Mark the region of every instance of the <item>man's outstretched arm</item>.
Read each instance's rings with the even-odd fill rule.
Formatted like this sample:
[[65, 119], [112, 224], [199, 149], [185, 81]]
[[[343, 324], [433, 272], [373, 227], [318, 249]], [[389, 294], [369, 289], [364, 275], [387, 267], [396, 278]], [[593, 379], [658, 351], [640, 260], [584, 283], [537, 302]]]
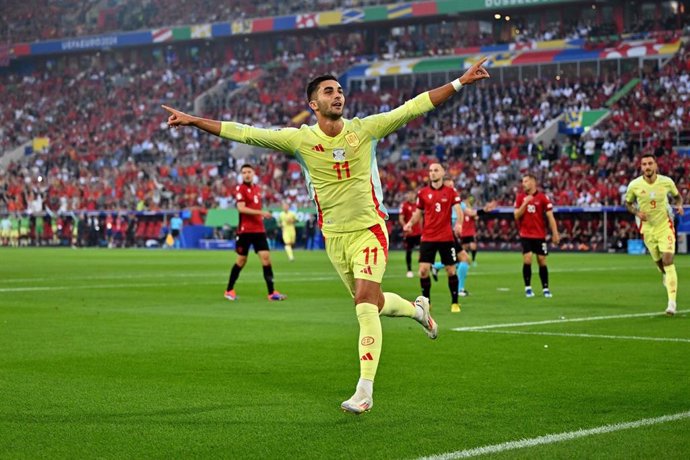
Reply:
[[163, 108], [170, 113], [170, 115], [167, 122], [169, 127], [186, 126], [192, 126], [220, 137], [221, 129], [221, 122], [217, 120], [211, 120], [193, 116], [172, 108], [163, 104], [162, 107]]
[[211, 134], [242, 143], [272, 149], [293, 155], [299, 143], [299, 130], [294, 128], [274, 129], [259, 128], [234, 122], [205, 119], [188, 114], [164, 105], [161, 106], [170, 113], [167, 123], [169, 127], [192, 126]]
[[446, 101], [459, 91], [462, 86], [471, 85], [478, 81], [489, 78], [491, 78], [487, 70], [483, 66], [487, 60], [486, 56], [473, 65], [458, 79], [429, 91], [429, 96], [433, 105], [437, 107]]

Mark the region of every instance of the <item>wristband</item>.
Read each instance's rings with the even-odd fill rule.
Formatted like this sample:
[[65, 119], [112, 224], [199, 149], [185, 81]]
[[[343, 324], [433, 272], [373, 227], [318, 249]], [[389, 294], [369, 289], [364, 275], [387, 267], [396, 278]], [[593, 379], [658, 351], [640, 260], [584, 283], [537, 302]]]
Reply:
[[455, 91], [455, 92], [459, 92], [463, 85], [462, 84], [458, 77], [458, 79], [451, 81], [451, 85], [452, 85]]

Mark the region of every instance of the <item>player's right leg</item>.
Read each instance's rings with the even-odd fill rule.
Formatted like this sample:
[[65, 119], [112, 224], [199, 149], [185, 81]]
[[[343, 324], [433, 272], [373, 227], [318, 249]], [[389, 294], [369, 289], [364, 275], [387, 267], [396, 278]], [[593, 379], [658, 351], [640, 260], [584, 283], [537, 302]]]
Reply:
[[419, 276], [422, 295], [430, 300], [431, 281], [430, 274], [432, 265], [434, 261], [437, 249], [435, 243], [422, 241], [420, 245], [419, 256]]
[[[666, 314], [670, 316], [675, 315], [676, 311], [676, 301], [678, 281], [676, 268], [673, 262], [674, 254], [673, 252], [664, 252], [662, 255], [662, 260], [664, 264], [665, 276], [665, 285], [667, 292], [668, 300]], [[675, 251], [675, 239], [673, 245], [672, 251]]]
[[287, 299], [286, 295], [281, 293], [275, 289], [274, 278], [270, 256], [270, 252], [266, 243], [266, 246], [261, 245], [258, 247], [263, 247], [264, 249], [256, 251], [260, 259], [262, 265], [263, 275], [267, 289], [267, 298], [271, 301], [281, 301]]
[[236, 246], [237, 258], [235, 263], [231, 269], [226, 289], [224, 295], [226, 299], [233, 301], [237, 299], [237, 296], [234, 289], [234, 286], [239, 276], [242, 269], [246, 264], [248, 251], [249, 249], [244, 243], [244, 241], [240, 244], [242, 237], [238, 235]]
[[523, 261], [522, 272], [525, 289], [525, 296], [529, 298], [534, 297], [534, 293], [531, 286], [531, 272], [532, 254], [533, 254], [531, 245], [529, 240], [525, 238], [521, 239], [523, 250]]
[[380, 288], [386, 266], [388, 254], [388, 236], [383, 225], [377, 225], [363, 232], [357, 232], [347, 236], [326, 238], [327, 252], [333, 264], [353, 296], [360, 328], [359, 341], [360, 377], [354, 395], [340, 405], [344, 411], [358, 414], [370, 410], [373, 405], [373, 383], [377, 369], [382, 346], [382, 329], [379, 315], [390, 316], [405, 316], [414, 318], [428, 330], [433, 331], [434, 339], [438, 328], [428, 312], [428, 302], [410, 302], [393, 293], [383, 293]]
[[667, 229], [662, 229], [658, 231], [654, 231], [650, 228], [644, 235], [644, 242], [652, 258], [662, 273], [662, 280], [667, 292], [667, 307], [665, 311], [667, 315], [671, 316], [675, 314], [676, 310], [677, 280], [677, 274], [673, 259], [675, 251], [675, 236], [671, 227]]
[[[383, 276], [378, 269], [379, 263], [385, 261], [387, 254], [387, 240], [385, 251], [379, 249], [379, 245], [375, 242], [376, 262], [374, 260], [366, 231], [360, 232], [354, 232], [338, 236], [329, 236], [325, 239], [326, 253], [355, 301], [355, 308], [360, 329], [358, 343], [358, 348], [360, 367], [360, 375], [355, 392], [349, 399], [341, 403], [341, 409], [347, 412], [358, 414], [369, 411], [373, 405], [373, 384], [377, 369], [382, 345], [382, 332], [379, 314], [379, 303], [382, 303], [380, 289], [375, 289], [367, 285], [359, 287], [360, 291], [365, 288], [365, 292], [357, 292], [356, 287], [354, 270], [361, 271], [360, 275], [369, 275], [373, 277]], [[369, 260], [365, 264], [356, 267], [353, 262], [353, 255], [368, 249]], [[361, 247], [363, 237], [366, 241], [365, 247]]]

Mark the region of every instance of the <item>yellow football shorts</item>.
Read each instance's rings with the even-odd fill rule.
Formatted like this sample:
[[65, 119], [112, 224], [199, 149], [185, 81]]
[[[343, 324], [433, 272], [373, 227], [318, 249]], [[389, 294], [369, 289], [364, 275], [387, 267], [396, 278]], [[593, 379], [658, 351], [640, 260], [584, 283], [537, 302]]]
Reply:
[[282, 231], [282, 236], [284, 244], [289, 245], [294, 245], [296, 240], [296, 231], [294, 226], [288, 228], [284, 228]]
[[663, 253], [668, 253], [675, 254], [675, 247], [676, 239], [673, 224], [670, 220], [669, 223], [663, 226], [649, 227], [645, 226], [643, 236], [645, 245], [654, 261], [657, 261], [661, 259]]
[[353, 298], [355, 294], [355, 279], [362, 279], [381, 283], [386, 269], [388, 250], [388, 233], [384, 224], [377, 224], [367, 229], [326, 237], [325, 242], [326, 251], [334, 267], [342, 279]]

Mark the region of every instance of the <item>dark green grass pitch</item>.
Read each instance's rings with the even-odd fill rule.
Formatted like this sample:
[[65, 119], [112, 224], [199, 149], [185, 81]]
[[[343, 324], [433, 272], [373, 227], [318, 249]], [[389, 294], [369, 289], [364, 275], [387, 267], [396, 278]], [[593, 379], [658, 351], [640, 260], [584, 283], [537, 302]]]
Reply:
[[[277, 288], [289, 296], [286, 302], [268, 303], [258, 260], [253, 254], [237, 285], [239, 300], [233, 303], [222, 297], [234, 253], [226, 252], [123, 250], [1, 249], [0, 254], [0, 458], [270, 458], [359, 459], [416, 458], [583, 430], [595, 430], [590, 435], [570, 440], [548, 437], [545, 445], [492, 451], [495, 458], [690, 458], [690, 424], [690, 257], [677, 256], [680, 315], [663, 317], [667, 296], [649, 256], [562, 254], [549, 256], [553, 299], [523, 297], [520, 254], [479, 253], [479, 266], [471, 269], [461, 314], [451, 314], [445, 274], [432, 287], [433, 311], [441, 327], [438, 341], [430, 341], [414, 320], [383, 317], [384, 351], [376, 381], [373, 411], [360, 417], [342, 413], [338, 405], [352, 394], [358, 376], [357, 323], [351, 301], [324, 253], [297, 251], [295, 263], [288, 263], [283, 252], [273, 252]], [[405, 279], [404, 253], [393, 252], [383, 287], [412, 299], [419, 293], [419, 279]], [[619, 424], [684, 413], [678, 420], [613, 430]], [[533, 285], [539, 287], [535, 266]]]

